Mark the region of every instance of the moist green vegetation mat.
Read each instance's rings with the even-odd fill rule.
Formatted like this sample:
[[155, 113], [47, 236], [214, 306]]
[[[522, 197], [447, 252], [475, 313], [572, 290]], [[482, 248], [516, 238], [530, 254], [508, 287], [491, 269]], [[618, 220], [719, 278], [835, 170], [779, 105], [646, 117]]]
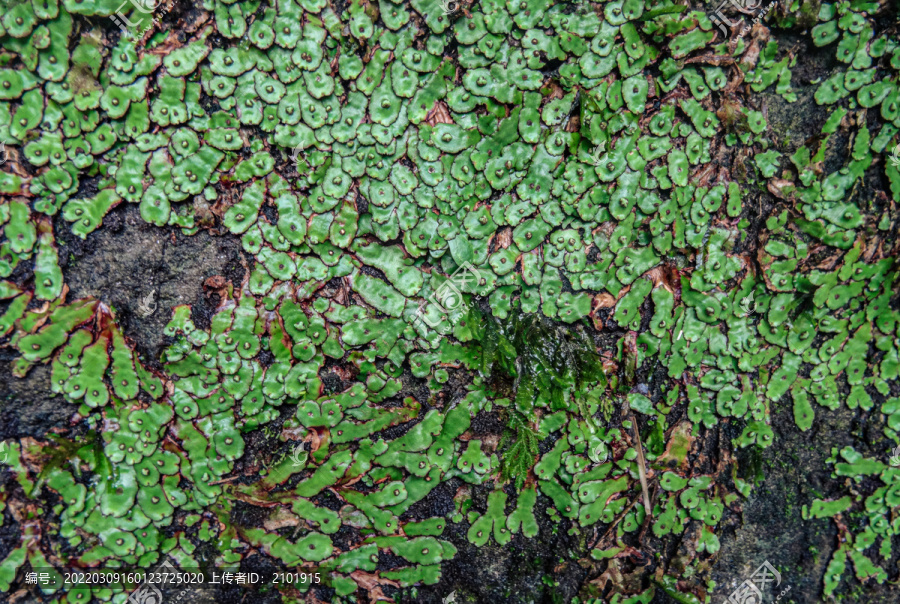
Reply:
[[[869, 602], [867, 593], [897, 593], [900, 522], [900, 458], [889, 460], [900, 439], [900, 375], [897, 258], [900, 187], [900, 39], [896, 9], [887, 2], [791, 0], [749, 6], [629, 0], [611, 2], [316, 0], [166, 2], [158, 5], [118, 0], [6, 0], [0, 18], [0, 229], [0, 331], [11, 381], [49, 366], [48, 393], [67, 418], [39, 435], [4, 428], [0, 470], [0, 589], [11, 601], [126, 602], [128, 592], [100, 584], [76, 590], [28, 585], [23, 577], [34, 568], [153, 568], [167, 557], [181, 567], [262, 568], [320, 573], [321, 582], [265, 586], [241, 602], [468, 601], [465, 580], [435, 596], [449, 565], [483, 547], [525, 547], [563, 533], [573, 545], [555, 552], [556, 562], [584, 569], [575, 589], [554, 592], [552, 573], [544, 600], [586, 603], [709, 602], [734, 590], [711, 579], [725, 528], [740, 525], [742, 507], [765, 480], [759, 457], [785, 433], [811, 431], [825, 414], [845, 408], [856, 414], [845, 441], [817, 471], [824, 477], [795, 500], [805, 520], [833, 530], [832, 547], [812, 578], [788, 596], [796, 601]], [[165, 237], [197, 238], [205, 231], [239, 243], [244, 269], [207, 280], [213, 309], [165, 305], [164, 346], [152, 356], [137, 354], [132, 314], [97, 296], [70, 300], [65, 262], [77, 240], [96, 238], [129, 203]], [[772, 106], [804, 118], [802, 129], [773, 122]], [[14, 396], [3, 413], [18, 413]]]

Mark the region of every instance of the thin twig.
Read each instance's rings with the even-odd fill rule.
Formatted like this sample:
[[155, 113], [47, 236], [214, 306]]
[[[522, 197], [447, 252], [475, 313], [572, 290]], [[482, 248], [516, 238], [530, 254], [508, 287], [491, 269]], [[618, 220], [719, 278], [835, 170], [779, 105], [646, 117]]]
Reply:
[[209, 483], [210, 486], [219, 485], [219, 484], [228, 483], [243, 477], [240, 475], [236, 475], [231, 477], [230, 477]]
[[[644, 521], [638, 540], [638, 542], [642, 544], [644, 542], [644, 538], [649, 527], [651, 519], [651, 515], [647, 514]], [[651, 505], [655, 502], [657, 497], [659, 493], [659, 484], [655, 485], [654, 493], [651, 499]]]
[[603, 536], [597, 539], [591, 549], [595, 549], [599, 544], [605, 542], [610, 535], [613, 530], [638, 501], [639, 500], [635, 499], [623, 510], [613, 522]]
[[646, 476], [646, 466], [638, 426], [633, 413], [629, 413], [632, 424], [636, 441], [639, 467], [639, 476], [642, 490], [644, 506], [646, 514], [649, 517], [651, 513], [651, 509], [648, 486]]

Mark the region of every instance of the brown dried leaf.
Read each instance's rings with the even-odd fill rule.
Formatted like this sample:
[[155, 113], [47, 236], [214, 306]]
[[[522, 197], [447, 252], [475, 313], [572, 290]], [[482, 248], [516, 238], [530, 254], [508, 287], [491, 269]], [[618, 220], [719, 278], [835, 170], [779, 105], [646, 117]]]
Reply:
[[606, 292], [595, 295], [593, 305], [594, 309], [601, 309], [614, 307], [616, 303], [616, 299], [610, 294]]
[[231, 492], [231, 496], [236, 499], [240, 500], [253, 506], [268, 508], [276, 507], [280, 505], [278, 502], [267, 500], [259, 499], [250, 494], [244, 492], [239, 489], [233, 489]]
[[692, 424], [686, 421], [683, 421], [671, 430], [664, 454], [654, 462], [657, 466], [661, 465], [672, 469], [685, 468], [687, 464], [687, 457], [693, 445], [693, 437], [691, 434]]
[[744, 70], [748, 70], [754, 68], [758, 60], [761, 49], [760, 46], [760, 41], [757, 39], [753, 39], [749, 46], [742, 56], [740, 63]]
[[269, 516], [264, 520], [264, 528], [270, 532], [275, 531], [281, 528], [293, 526], [298, 526], [301, 522], [299, 518], [290, 511], [280, 506], [275, 508]]
[[608, 565], [607, 570], [598, 577], [590, 581], [589, 584], [594, 585], [601, 591], [605, 590], [607, 586], [611, 581], [613, 585], [621, 585], [623, 581], [623, 577], [619, 567], [620, 563], [617, 559], [610, 559]]
[[203, 286], [205, 289], [218, 290], [224, 288], [229, 281], [222, 275], [214, 275], [209, 277], [203, 282]]
[[699, 184], [700, 186], [709, 187], [712, 178], [715, 176], [716, 168], [714, 164], [707, 164], [694, 171], [690, 178], [690, 182], [693, 184]]
[[546, 88], [548, 88], [551, 90], [550, 94], [545, 97], [545, 101], [548, 102], [555, 99], [559, 99], [564, 97], [565, 93], [561, 86], [554, 80], [551, 80], [547, 82]]
[[349, 574], [353, 580], [362, 588], [368, 592], [369, 601], [373, 603], [379, 601], [394, 602], [391, 598], [385, 596], [382, 590], [382, 586], [387, 585], [395, 587], [399, 587], [399, 583], [395, 581], [380, 577], [378, 574], [361, 571], [355, 571]]
[[767, 189], [771, 194], [780, 199], [791, 198], [796, 187], [793, 182], [784, 179], [776, 178], [771, 178], [767, 184]]
[[671, 293], [678, 295], [680, 291], [680, 274], [678, 270], [674, 265], [668, 264], [661, 264], [651, 269], [644, 275], [653, 283], [654, 287], [662, 287]]
[[425, 121], [428, 125], [433, 126], [440, 123], [447, 124], [455, 124], [449, 112], [448, 107], [444, 101], [440, 100], [435, 102], [434, 106], [427, 114]]
[[22, 589], [17, 591], [9, 596], [9, 603], [14, 604], [27, 598], [31, 596], [30, 592], [26, 589]]
[[705, 63], [717, 66], [734, 64], [735, 60], [731, 57], [726, 55], [704, 55], [702, 56], [693, 57], [685, 60], [683, 64], [696, 63]]
[[505, 249], [509, 247], [512, 243], [512, 231], [511, 227], [506, 226], [498, 230], [496, 237], [497, 244], [499, 248]]
[[608, 293], [604, 292], [596, 295], [592, 303], [592, 309], [590, 315], [596, 329], [600, 332], [604, 326], [603, 319], [599, 316], [598, 311], [609, 308], [611, 308], [616, 304], [616, 299]]

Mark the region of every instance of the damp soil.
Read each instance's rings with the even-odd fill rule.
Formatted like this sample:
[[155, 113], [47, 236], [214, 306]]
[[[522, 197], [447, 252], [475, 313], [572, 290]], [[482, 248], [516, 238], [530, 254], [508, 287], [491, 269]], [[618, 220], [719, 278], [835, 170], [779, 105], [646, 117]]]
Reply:
[[[207, 325], [216, 305], [204, 292], [203, 283], [209, 276], [222, 275], [239, 285], [245, 273], [240, 242], [235, 236], [216, 236], [206, 229], [188, 237], [173, 227], [159, 228], [142, 221], [136, 204], [122, 204], [105, 216], [102, 226], [83, 240], [73, 235], [69, 224], [58, 217], [54, 226], [59, 246], [59, 260], [68, 288], [67, 301], [93, 297], [110, 307], [145, 364], [156, 365], [165, 344], [163, 330], [171, 316], [170, 309], [176, 305], [190, 304], [197, 325]], [[9, 366], [15, 357], [13, 348], [0, 347], [0, 439], [39, 437], [53, 429], [65, 427], [77, 408], [50, 390], [50, 364], [34, 366], [24, 378], [13, 377]]]

